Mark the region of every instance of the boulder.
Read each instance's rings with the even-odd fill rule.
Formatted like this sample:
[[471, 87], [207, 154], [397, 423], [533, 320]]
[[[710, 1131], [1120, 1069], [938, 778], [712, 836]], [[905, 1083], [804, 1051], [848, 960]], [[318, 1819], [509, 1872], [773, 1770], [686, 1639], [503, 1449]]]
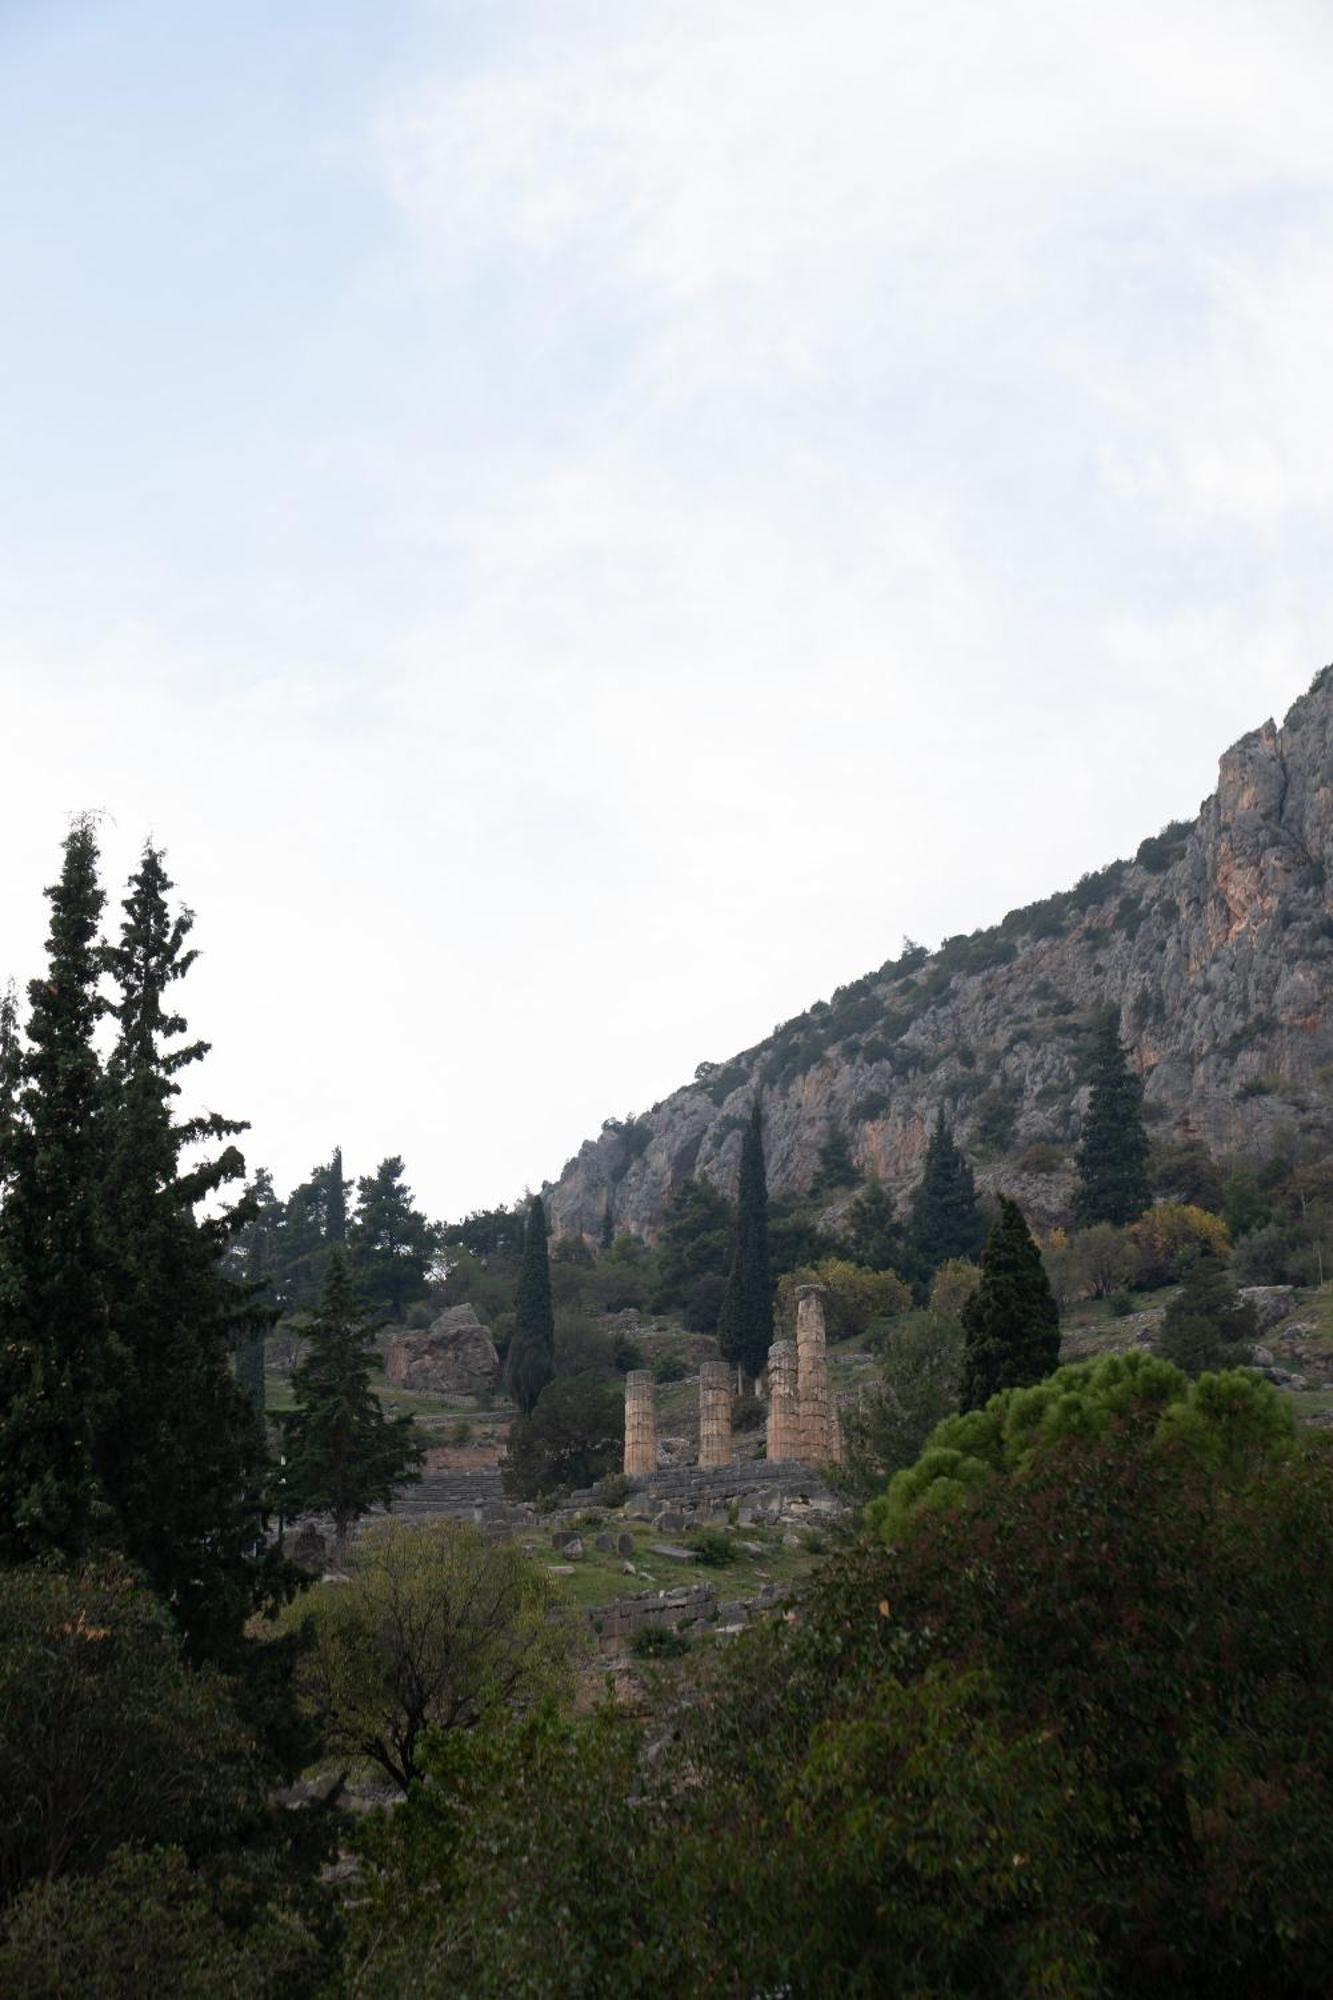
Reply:
[[499, 1360], [490, 1336], [469, 1303], [442, 1311], [425, 1332], [399, 1334], [390, 1343], [385, 1356], [385, 1373], [389, 1382], [404, 1389], [441, 1394], [485, 1396], [493, 1392], [499, 1381]]
[[1294, 1292], [1288, 1285], [1242, 1287], [1240, 1291], [1240, 1299], [1253, 1305], [1256, 1316], [1256, 1328], [1261, 1335], [1270, 1331], [1293, 1311], [1295, 1304]]

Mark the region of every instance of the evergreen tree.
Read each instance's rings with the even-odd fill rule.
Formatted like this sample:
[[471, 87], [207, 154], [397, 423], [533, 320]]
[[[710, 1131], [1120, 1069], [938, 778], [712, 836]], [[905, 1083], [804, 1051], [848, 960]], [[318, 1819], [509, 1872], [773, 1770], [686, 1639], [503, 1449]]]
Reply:
[[1060, 1341], [1059, 1312], [1038, 1249], [1014, 1200], [999, 1197], [999, 1214], [982, 1253], [980, 1284], [964, 1305], [961, 1316], [965, 1334], [960, 1400], [962, 1411], [981, 1408], [999, 1391], [1041, 1381], [1057, 1367]]
[[1202, 1254], [1187, 1274], [1180, 1291], [1167, 1306], [1157, 1352], [1190, 1376], [1245, 1364], [1258, 1331], [1254, 1302], [1240, 1298], [1227, 1261], [1213, 1253]]
[[346, 1244], [348, 1231], [347, 1184], [343, 1171], [343, 1159], [341, 1147], [335, 1147], [327, 1172], [324, 1217], [324, 1237], [329, 1244]]
[[106, 1284], [107, 1265], [101, 1199], [106, 1173], [107, 1105], [93, 1034], [107, 1007], [98, 990], [103, 960], [98, 928], [105, 899], [97, 881], [97, 845], [91, 821], [77, 823], [66, 838], [60, 881], [46, 891], [51, 906], [47, 971], [27, 988], [30, 1005], [26, 1047], [16, 1052], [11, 1028], [6, 1062], [18, 1103], [6, 1138], [8, 1185], [0, 1215], [0, 1561], [20, 1561], [51, 1552], [76, 1557], [108, 1523], [97, 1489], [92, 1446], [120, 1360], [112, 1346]]
[[926, 1282], [949, 1259], [975, 1260], [985, 1236], [985, 1225], [979, 1209], [972, 1169], [955, 1142], [940, 1110], [928, 1146], [922, 1179], [913, 1198], [909, 1227], [909, 1238], [915, 1276]]
[[854, 1261], [872, 1270], [905, 1270], [910, 1264], [911, 1260], [902, 1225], [898, 1221], [893, 1201], [878, 1181], [871, 1181], [856, 1198], [848, 1211], [846, 1225], [846, 1243]]
[[1121, 1041], [1119, 1012], [1112, 1008], [1099, 1023], [1093, 1059], [1092, 1088], [1077, 1156], [1078, 1183], [1074, 1200], [1075, 1221], [1081, 1229], [1103, 1222], [1123, 1227], [1137, 1219], [1152, 1203], [1148, 1168], [1149, 1146], [1142, 1112], [1143, 1086], [1129, 1067]]
[[820, 1149], [818, 1168], [809, 1192], [816, 1196], [834, 1192], [839, 1188], [856, 1186], [862, 1177], [852, 1154], [847, 1135], [841, 1126], [833, 1125]]
[[742, 1142], [735, 1230], [718, 1324], [718, 1336], [723, 1355], [754, 1379], [762, 1372], [773, 1337], [773, 1287], [769, 1252], [768, 1207], [761, 1104], [756, 1100]]
[[370, 1385], [370, 1370], [377, 1357], [369, 1320], [358, 1302], [347, 1250], [338, 1243], [331, 1249], [320, 1307], [306, 1331], [307, 1349], [291, 1380], [296, 1409], [287, 1422], [286, 1511], [331, 1514], [337, 1539], [341, 1544], [356, 1521], [378, 1503], [390, 1508], [395, 1490], [418, 1476], [424, 1448], [413, 1438], [411, 1416], [388, 1418]]
[[657, 1309], [683, 1309], [687, 1324], [695, 1330], [712, 1333], [716, 1328], [736, 1220], [731, 1202], [705, 1178], [687, 1177], [674, 1189], [666, 1209], [659, 1246], [659, 1278], [656, 1299]]
[[506, 1359], [506, 1385], [523, 1415], [532, 1413], [541, 1392], [554, 1375], [554, 1319], [550, 1280], [547, 1224], [544, 1205], [538, 1196], [529, 1209], [515, 1297], [515, 1323]]
[[[267, 1330], [272, 1311], [228, 1270], [231, 1239], [246, 1211], [196, 1212], [244, 1173], [244, 1162], [232, 1139], [245, 1127], [216, 1113], [177, 1119], [178, 1074], [208, 1053], [208, 1043], [184, 1040], [187, 1024], [172, 1004], [173, 991], [198, 956], [187, 944], [194, 920], [188, 911], [172, 916], [167, 899], [172, 886], [158, 851], [149, 845], [130, 884], [118, 945], [106, 954], [117, 985], [118, 1038], [106, 1072], [110, 1138], [103, 1203], [109, 1259], [107, 1289], [117, 1374], [93, 1437], [99, 1481], [119, 1520], [119, 1541], [172, 1609], [194, 1653], [223, 1656], [237, 1647], [246, 1618], [276, 1585], [276, 1566], [260, 1554], [266, 1509], [267, 1453], [257, 1410], [233, 1372], [233, 1355]], [[221, 1149], [201, 1159], [195, 1149], [211, 1142]]]
[[15, 990], [11, 981], [0, 998], [0, 1200], [10, 1177], [13, 1145], [19, 1117], [19, 1105], [22, 1082], [22, 1045], [19, 1033]]
[[[276, 1195], [271, 1172], [259, 1167], [244, 1188], [236, 1213], [236, 1225], [227, 1260], [228, 1271], [266, 1309], [270, 1325], [281, 1311], [276, 1285], [286, 1205]], [[256, 1326], [237, 1348], [235, 1373], [261, 1414], [265, 1407], [266, 1326]]]
[[373, 1176], [358, 1180], [359, 1209], [346, 1234], [354, 1277], [368, 1302], [385, 1310], [393, 1320], [400, 1320], [407, 1305], [424, 1296], [429, 1289], [428, 1274], [438, 1246], [439, 1232], [412, 1204], [411, 1190], [403, 1183], [404, 1165], [400, 1156], [384, 1159]]

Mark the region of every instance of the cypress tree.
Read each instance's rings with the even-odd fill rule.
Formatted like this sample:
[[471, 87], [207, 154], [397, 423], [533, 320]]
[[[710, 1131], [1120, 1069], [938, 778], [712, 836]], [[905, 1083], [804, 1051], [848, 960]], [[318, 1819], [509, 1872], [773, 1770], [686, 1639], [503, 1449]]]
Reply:
[[1205, 1252], [1187, 1273], [1180, 1291], [1167, 1306], [1157, 1352], [1190, 1376], [1245, 1364], [1257, 1334], [1257, 1321], [1253, 1301], [1240, 1299], [1227, 1260]]
[[1137, 1219], [1152, 1204], [1148, 1167], [1149, 1146], [1142, 1112], [1143, 1090], [1139, 1078], [1131, 1071], [1120, 1038], [1120, 1013], [1112, 1008], [1103, 1017], [1098, 1028], [1093, 1060], [1092, 1088], [1076, 1161], [1078, 1180], [1074, 1201], [1075, 1220], [1080, 1229], [1104, 1222], [1123, 1227]]
[[16, 1050], [11, 1024], [6, 1060], [10, 1091], [18, 1098], [6, 1135], [7, 1188], [0, 1214], [0, 1561], [20, 1561], [51, 1552], [77, 1557], [110, 1525], [98, 1491], [93, 1459], [94, 1437], [119, 1366], [111, 1339], [101, 1198], [105, 1181], [107, 1125], [103, 1076], [93, 1037], [107, 1006], [98, 989], [104, 960], [98, 930], [104, 899], [97, 878], [98, 851], [92, 823], [82, 819], [66, 836], [61, 880], [46, 891], [51, 907], [46, 976], [30, 982], [26, 1047]]
[[19, 1117], [19, 1102], [22, 1079], [22, 1046], [19, 1034], [15, 989], [11, 981], [0, 998], [0, 1195], [1, 1199], [11, 1173], [12, 1150]]
[[1059, 1311], [1035, 1243], [1017, 1204], [1007, 1197], [999, 1197], [999, 1214], [982, 1253], [980, 1285], [964, 1305], [961, 1316], [965, 1334], [960, 1400], [962, 1411], [983, 1407], [990, 1397], [1006, 1388], [1026, 1386], [1044, 1379], [1059, 1364]]
[[368, 1301], [399, 1321], [410, 1302], [424, 1296], [429, 1289], [428, 1273], [439, 1242], [439, 1232], [412, 1204], [411, 1190], [403, 1182], [404, 1162], [398, 1155], [382, 1161], [375, 1174], [358, 1180], [358, 1211], [346, 1234], [354, 1279]]
[[[101, 1484], [119, 1519], [119, 1541], [172, 1609], [194, 1654], [222, 1657], [236, 1648], [246, 1618], [274, 1587], [277, 1566], [259, 1553], [266, 1511], [267, 1455], [257, 1408], [233, 1375], [233, 1355], [267, 1329], [272, 1311], [227, 1269], [232, 1236], [245, 1220], [244, 1207], [200, 1217], [196, 1209], [244, 1173], [243, 1157], [231, 1140], [245, 1127], [216, 1113], [177, 1119], [178, 1073], [207, 1054], [207, 1042], [183, 1040], [187, 1025], [171, 998], [198, 954], [186, 945], [194, 920], [188, 910], [173, 916], [166, 900], [172, 887], [159, 852], [149, 845], [129, 886], [118, 945], [106, 954], [118, 988], [118, 1037], [107, 1071], [110, 1140], [103, 1205], [109, 1254], [108, 1296], [118, 1375], [95, 1435], [95, 1461]], [[211, 1157], [183, 1162], [184, 1150], [212, 1141], [222, 1148]]]
[[547, 1220], [540, 1196], [532, 1201], [527, 1218], [515, 1299], [515, 1324], [506, 1359], [506, 1385], [523, 1415], [530, 1415], [542, 1391], [554, 1374], [554, 1320], [549, 1269]]
[[723, 1355], [753, 1378], [762, 1372], [773, 1337], [773, 1288], [769, 1253], [768, 1208], [761, 1105], [756, 1099], [742, 1142], [735, 1229], [718, 1324], [718, 1336]]
[[370, 1370], [377, 1357], [370, 1321], [358, 1301], [346, 1247], [335, 1243], [330, 1255], [318, 1311], [306, 1329], [307, 1349], [292, 1378], [295, 1411], [287, 1421], [286, 1511], [331, 1514], [338, 1542], [343, 1542], [354, 1523], [378, 1503], [390, 1508], [395, 1490], [417, 1476], [424, 1449], [413, 1437], [411, 1416], [388, 1418], [370, 1384]]
[[324, 1225], [324, 1237], [329, 1243], [346, 1244], [348, 1231], [347, 1184], [343, 1171], [343, 1159], [341, 1147], [335, 1147], [328, 1170]]
[[922, 1179], [913, 1199], [909, 1227], [909, 1240], [918, 1277], [927, 1281], [942, 1264], [952, 1259], [975, 1260], [985, 1238], [985, 1225], [978, 1205], [972, 1169], [955, 1142], [940, 1110], [929, 1142]]

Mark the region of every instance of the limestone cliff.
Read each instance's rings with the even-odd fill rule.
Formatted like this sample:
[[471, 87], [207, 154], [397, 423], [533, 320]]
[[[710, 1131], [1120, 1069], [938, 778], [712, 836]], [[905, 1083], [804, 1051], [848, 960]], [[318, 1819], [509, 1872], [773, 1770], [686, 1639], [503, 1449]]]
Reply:
[[763, 1085], [770, 1190], [780, 1196], [808, 1191], [830, 1133], [842, 1131], [859, 1166], [902, 1195], [916, 1180], [930, 1125], [941, 1105], [981, 1167], [981, 1183], [1014, 1191], [1038, 1214], [1058, 1215], [1069, 1190], [1068, 1159], [1086, 1101], [1084, 1074], [1090, 1024], [1100, 1006], [1117, 1003], [1156, 1133], [1200, 1140], [1219, 1156], [1264, 1149], [1283, 1127], [1314, 1128], [1331, 1104], [1333, 1025], [1328, 1004], [1333, 948], [1333, 667], [1326, 668], [1284, 719], [1245, 736], [1221, 758], [1218, 786], [1193, 823], [1177, 823], [1143, 842], [1133, 862], [1117, 862], [1062, 894], [1011, 914], [995, 928], [947, 940], [935, 954], [911, 953], [837, 992], [725, 1065], [701, 1065], [694, 1081], [633, 1122], [609, 1122], [545, 1191], [554, 1232], [598, 1235], [609, 1207], [615, 1227], [653, 1236], [672, 1186], [694, 1172], [734, 1191], [744, 1113]]

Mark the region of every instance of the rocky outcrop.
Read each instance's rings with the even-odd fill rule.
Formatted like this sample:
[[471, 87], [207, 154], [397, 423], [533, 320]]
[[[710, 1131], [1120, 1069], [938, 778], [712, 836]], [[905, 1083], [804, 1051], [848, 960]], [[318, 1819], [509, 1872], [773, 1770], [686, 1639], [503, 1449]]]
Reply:
[[1270, 720], [1222, 756], [1217, 789], [1193, 820], [1146, 839], [1136, 854], [984, 931], [947, 940], [935, 954], [910, 952], [815, 1006], [727, 1064], [701, 1064], [693, 1082], [635, 1120], [609, 1122], [544, 1190], [554, 1233], [598, 1238], [606, 1220], [652, 1239], [673, 1186], [693, 1172], [734, 1191], [745, 1112], [763, 1086], [769, 1187], [776, 1196], [804, 1194], [813, 1184], [825, 1142], [840, 1131], [858, 1167], [903, 1196], [915, 1182], [935, 1113], [943, 1107], [988, 1185], [1014, 1192], [1036, 1215], [1060, 1213], [1068, 1193], [1068, 1159], [1086, 1103], [1086, 1062], [1091, 1026], [1100, 1007], [1116, 1004], [1157, 1134], [1198, 1139], [1219, 1156], [1264, 1152], [1283, 1128], [1317, 1130], [1329, 1105], [1333, 1036], [1328, 1000], [1333, 952], [1333, 668], [1325, 669], [1278, 729]]
[[391, 1341], [385, 1353], [385, 1373], [389, 1382], [401, 1388], [445, 1395], [487, 1396], [496, 1388], [499, 1377], [498, 1355], [489, 1335], [470, 1304], [463, 1304], [443, 1311], [424, 1333], [402, 1334]]

